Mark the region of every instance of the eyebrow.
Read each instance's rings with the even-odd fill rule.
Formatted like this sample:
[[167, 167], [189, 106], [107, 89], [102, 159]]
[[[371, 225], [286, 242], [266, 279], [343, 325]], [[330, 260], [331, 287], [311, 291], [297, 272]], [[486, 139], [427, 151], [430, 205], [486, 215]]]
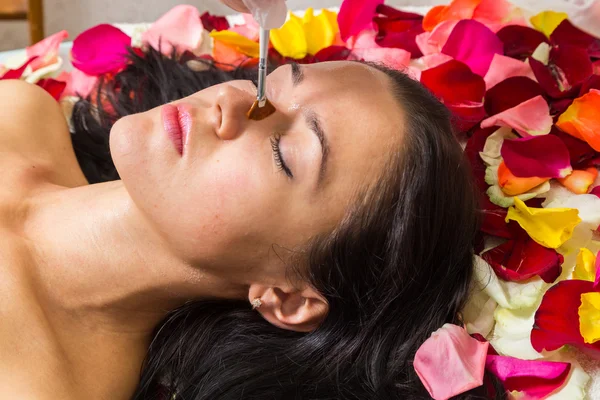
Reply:
[[300, 67], [298, 63], [291, 63], [291, 67], [292, 81], [293, 87], [295, 87], [299, 85], [304, 79], [304, 73], [302, 69]]

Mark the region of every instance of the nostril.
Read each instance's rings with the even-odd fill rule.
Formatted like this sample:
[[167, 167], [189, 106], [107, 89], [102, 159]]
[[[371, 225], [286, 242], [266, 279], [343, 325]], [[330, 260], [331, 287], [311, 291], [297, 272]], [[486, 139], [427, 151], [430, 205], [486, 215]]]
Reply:
[[217, 129], [221, 130], [223, 123], [223, 115], [222, 108], [219, 106], [221, 105], [217, 105], [216, 115]]

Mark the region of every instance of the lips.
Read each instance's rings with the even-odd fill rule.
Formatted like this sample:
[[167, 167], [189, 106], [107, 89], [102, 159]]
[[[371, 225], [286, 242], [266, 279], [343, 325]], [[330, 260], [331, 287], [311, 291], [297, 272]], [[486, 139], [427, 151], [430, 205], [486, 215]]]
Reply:
[[165, 131], [181, 156], [183, 156], [184, 148], [191, 128], [192, 120], [190, 112], [190, 107], [184, 104], [173, 105], [171, 104], [167, 104], [162, 107], [162, 114], [163, 126]]

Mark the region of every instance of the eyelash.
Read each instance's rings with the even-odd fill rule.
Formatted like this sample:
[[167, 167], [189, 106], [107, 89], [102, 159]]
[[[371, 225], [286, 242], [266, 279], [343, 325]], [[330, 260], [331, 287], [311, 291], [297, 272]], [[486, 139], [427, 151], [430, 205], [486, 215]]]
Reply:
[[280, 171], [284, 171], [289, 178], [293, 178], [293, 175], [291, 171], [285, 163], [281, 154], [281, 151], [279, 146], [282, 135], [280, 134], [276, 134], [270, 138], [271, 145], [273, 153], [275, 158], [275, 162], [277, 166]]

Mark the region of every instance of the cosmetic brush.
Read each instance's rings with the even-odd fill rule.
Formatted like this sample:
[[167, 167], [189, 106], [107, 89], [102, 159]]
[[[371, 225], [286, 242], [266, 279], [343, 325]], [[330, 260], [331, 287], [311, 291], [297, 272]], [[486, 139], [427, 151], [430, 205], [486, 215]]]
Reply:
[[260, 30], [259, 47], [260, 47], [258, 73], [257, 98], [250, 109], [247, 113], [248, 119], [259, 121], [266, 118], [271, 115], [276, 111], [275, 107], [269, 101], [266, 96], [267, 57], [268, 53], [269, 36], [270, 30], [261, 28]]

